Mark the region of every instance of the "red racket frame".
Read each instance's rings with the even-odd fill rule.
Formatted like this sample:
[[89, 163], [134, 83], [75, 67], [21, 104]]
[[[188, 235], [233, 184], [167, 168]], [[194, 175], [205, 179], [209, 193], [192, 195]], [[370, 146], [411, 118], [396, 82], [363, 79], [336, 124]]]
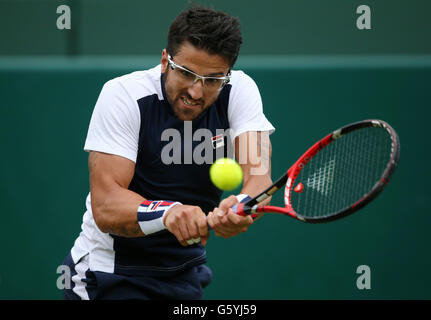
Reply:
[[[336, 220], [346, 216], [358, 210], [363, 207], [375, 198], [383, 189], [390, 179], [397, 166], [399, 159], [400, 147], [398, 135], [395, 131], [389, 124], [381, 120], [373, 119], [371, 120], [366, 120], [347, 125], [331, 133], [313, 145], [291, 166], [289, 170], [270, 187], [257, 196], [245, 203], [241, 203], [234, 207], [234, 211], [241, 216], [251, 215], [254, 219], [258, 213], [265, 212], [279, 213], [290, 216], [301, 221], [315, 223], [326, 222]], [[326, 216], [313, 218], [301, 216], [292, 208], [290, 196], [293, 188], [294, 183], [297, 177], [306, 164], [322, 150], [332, 142], [353, 131], [368, 127], [381, 127], [386, 129], [390, 135], [392, 140], [392, 147], [390, 159], [381, 177], [366, 195], [348, 207], [341, 211]], [[285, 202], [285, 207], [269, 206], [258, 206], [258, 204], [271, 196], [285, 185], [285, 192], [284, 196]]]

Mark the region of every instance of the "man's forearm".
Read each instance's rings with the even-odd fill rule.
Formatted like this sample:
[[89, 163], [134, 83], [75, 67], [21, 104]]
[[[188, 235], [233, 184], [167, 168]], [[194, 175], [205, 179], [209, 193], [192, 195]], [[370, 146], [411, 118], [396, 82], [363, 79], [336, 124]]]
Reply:
[[97, 192], [91, 193], [93, 214], [97, 224], [101, 231], [125, 237], [140, 237], [145, 236], [138, 223], [137, 217], [138, 207], [146, 199], [132, 191], [119, 187], [104, 195], [102, 201], [97, 199]]
[[[272, 185], [272, 180], [270, 176], [271, 175], [253, 175], [255, 176], [250, 176], [246, 181], [242, 188], [241, 193], [243, 193], [249, 195], [250, 197], [254, 197], [264, 191], [264, 190]], [[262, 205], [266, 205], [270, 203], [271, 198], [269, 198], [259, 204]]]
[[127, 189], [133, 177], [135, 166], [134, 162], [128, 159], [119, 156], [93, 151], [91, 151], [89, 155], [90, 187], [91, 200], [93, 216], [97, 225], [102, 232], [110, 233], [121, 236], [128, 237], [138, 237], [144, 235], [139, 226], [137, 216], [137, 212], [140, 205], [145, 198], [134, 192]]

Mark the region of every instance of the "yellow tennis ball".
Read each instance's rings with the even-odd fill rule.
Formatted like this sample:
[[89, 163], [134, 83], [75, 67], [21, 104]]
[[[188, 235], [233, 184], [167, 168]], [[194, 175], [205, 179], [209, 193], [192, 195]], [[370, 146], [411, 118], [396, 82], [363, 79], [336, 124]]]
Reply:
[[222, 158], [215, 161], [210, 168], [210, 178], [214, 185], [219, 189], [228, 191], [234, 189], [240, 185], [242, 181], [243, 177], [243, 173], [241, 168], [239, 164], [235, 160], [228, 158]]

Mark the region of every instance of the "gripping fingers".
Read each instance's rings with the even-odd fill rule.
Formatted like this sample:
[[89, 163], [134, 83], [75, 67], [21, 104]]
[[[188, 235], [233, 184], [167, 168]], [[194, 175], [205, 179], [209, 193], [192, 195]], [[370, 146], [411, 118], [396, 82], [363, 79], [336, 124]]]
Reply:
[[224, 212], [218, 208], [214, 208], [216, 209], [208, 215], [208, 222], [214, 230], [216, 235], [221, 237], [226, 238], [238, 235], [239, 233], [246, 232], [248, 228], [253, 222], [252, 216], [245, 216], [245, 217], [237, 215], [231, 208], [228, 209]]
[[201, 241], [201, 237], [196, 238], [187, 240], [186, 239], [186, 243], [189, 245], [192, 245], [200, 242]]
[[[188, 245], [193, 245], [198, 243], [201, 242], [201, 238], [200, 229], [196, 221], [194, 220], [182, 220], [179, 222], [181, 231], [182, 239], [184, 239], [182, 244], [187, 246]], [[206, 219], [205, 221], [205, 228], [206, 226]]]
[[181, 244], [185, 246], [188, 245], [193, 245], [198, 243], [201, 242], [201, 237], [197, 237], [199, 238], [194, 238], [181, 241], [180, 242]]
[[173, 226], [171, 231], [175, 236], [182, 246], [186, 246], [188, 245], [183, 235], [182, 234], [181, 230], [175, 225]]
[[236, 214], [233, 210], [229, 210], [229, 214], [226, 217], [230, 222], [236, 225], [247, 226], [247, 227], [252, 224], [254, 220], [253, 219], [251, 215], [239, 216], [241, 215]]
[[187, 244], [185, 245], [190, 245], [194, 244], [193, 240], [191, 235], [192, 233], [186, 222], [187, 221], [181, 220], [180, 224], [181, 228], [181, 233], [185, 243]]
[[175, 236], [182, 246], [194, 245], [201, 242], [205, 245], [209, 236], [206, 217], [200, 208], [195, 206], [181, 205], [176, 205], [168, 211], [164, 222], [167, 229]]
[[[188, 225], [188, 229], [190, 238], [186, 241], [189, 245], [197, 244], [197, 243], [201, 242], [202, 238], [205, 239], [208, 237], [208, 231], [206, 215], [202, 214], [203, 215], [195, 216], [196, 220], [195, 219], [192, 223]], [[204, 239], [203, 243], [205, 246], [206, 242]]]

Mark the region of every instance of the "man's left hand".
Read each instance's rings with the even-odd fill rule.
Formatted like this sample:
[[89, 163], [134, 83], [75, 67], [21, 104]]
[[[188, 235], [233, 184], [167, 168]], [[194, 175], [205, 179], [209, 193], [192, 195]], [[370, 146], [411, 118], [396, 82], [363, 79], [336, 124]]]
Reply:
[[216, 236], [220, 236], [224, 238], [227, 238], [238, 235], [239, 233], [246, 232], [249, 226], [253, 224], [253, 220], [251, 216], [246, 216], [246, 217], [238, 215], [231, 208], [239, 202], [236, 197], [232, 195], [221, 202], [219, 206], [209, 213], [207, 217], [207, 220], [209, 224], [214, 231]]

